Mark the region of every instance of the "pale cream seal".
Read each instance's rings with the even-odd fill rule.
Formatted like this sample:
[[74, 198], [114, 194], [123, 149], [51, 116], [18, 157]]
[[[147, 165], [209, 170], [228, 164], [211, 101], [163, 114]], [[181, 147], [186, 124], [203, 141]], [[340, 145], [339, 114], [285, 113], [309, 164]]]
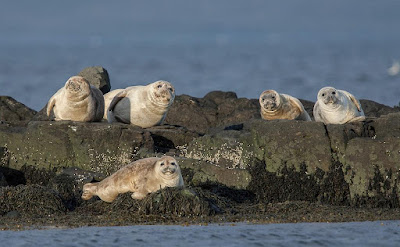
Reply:
[[104, 113], [104, 100], [103, 95], [99, 89], [94, 86], [89, 84], [82, 76], [73, 76], [67, 80], [64, 87], [58, 90], [49, 100], [47, 106], [47, 116], [50, 116], [52, 110], [54, 112], [55, 120], [67, 120], [88, 122], [97, 121], [101, 121]]
[[96, 183], [88, 183], [83, 186], [83, 190], [82, 199], [87, 200], [96, 195], [105, 202], [112, 202], [120, 193], [133, 192], [132, 197], [134, 199], [143, 199], [148, 194], [159, 190], [165, 187], [179, 187], [184, 186], [184, 184], [179, 165], [173, 157], [168, 156], [164, 156], [160, 158], [155, 157], [142, 159], [134, 162], [122, 168], [100, 182]]
[[144, 128], [150, 127], [162, 124], [165, 118], [169, 108], [173, 103], [175, 96], [175, 90], [171, 83], [164, 81], [156, 81], [156, 82], [143, 86], [134, 86], [123, 89], [116, 89], [104, 95], [105, 101], [105, 112], [104, 117], [110, 123], [118, 121], [119, 122], [135, 125]]
[[314, 106], [313, 111], [314, 119], [318, 122], [322, 122], [326, 124], [342, 124], [350, 122], [362, 121], [365, 120], [365, 116], [363, 110], [359, 101], [351, 94], [343, 90], [339, 90], [332, 87], [323, 87], [318, 93], [317, 97], [317, 101]]

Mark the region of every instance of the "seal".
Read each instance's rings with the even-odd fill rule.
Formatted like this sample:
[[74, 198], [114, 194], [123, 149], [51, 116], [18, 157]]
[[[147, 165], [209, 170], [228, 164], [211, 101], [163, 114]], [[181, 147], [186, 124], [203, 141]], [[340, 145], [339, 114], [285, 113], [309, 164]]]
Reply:
[[314, 119], [318, 122], [322, 122], [326, 124], [344, 124], [344, 123], [361, 121], [365, 120], [365, 116], [362, 108], [360, 103], [352, 94], [348, 92], [343, 90], [339, 90], [332, 87], [323, 87], [318, 93], [317, 97], [317, 101], [314, 106], [313, 111]]
[[80, 76], [72, 76], [67, 81], [64, 86], [53, 95], [48, 102], [47, 107], [47, 116], [51, 116], [51, 111], [53, 110], [56, 121], [63, 120], [67, 120], [87, 122], [101, 121], [104, 113], [104, 100], [103, 95], [99, 89], [87, 82], [87, 80]]
[[274, 90], [267, 90], [261, 93], [259, 98], [259, 102], [261, 107], [261, 117], [266, 120], [285, 119], [291, 120], [295, 120], [312, 121], [309, 115], [300, 101], [296, 98], [286, 94], [280, 94]]
[[100, 182], [94, 183], [88, 183], [83, 186], [82, 200], [88, 200], [96, 195], [102, 200], [108, 202], [112, 202], [120, 193], [133, 192], [131, 196], [134, 199], [142, 199], [149, 193], [155, 192], [164, 187], [182, 187], [184, 184], [179, 165], [173, 157], [168, 156], [164, 156], [160, 158], [155, 157], [140, 159], [120, 169], [116, 172]]
[[144, 128], [150, 127], [162, 124], [165, 118], [169, 108], [173, 103], [175, 96], [175, 89], [169, 82], [160, 80], [145, 86], [134, 86], [123, 89], [116, 89], [104, 95], [105, 101], [105, 112], [104, 117], [110, 123], [118, 121], [123, 123], [135, 125]]

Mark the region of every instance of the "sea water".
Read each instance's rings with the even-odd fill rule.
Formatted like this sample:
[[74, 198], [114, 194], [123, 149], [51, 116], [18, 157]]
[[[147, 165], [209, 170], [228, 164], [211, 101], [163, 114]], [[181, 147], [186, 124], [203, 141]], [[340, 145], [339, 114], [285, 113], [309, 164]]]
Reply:
[[120, 247], [127, 246], [236, 246], [281, 246], [285, 247], [294, 246], [398, 246], [400, 242], [400, 221], [378, 221], [372, 222], [328, 223], [299, 223], [277, 224], [257, 224], [235, 223], [184, 226], [176, 225], [146, 225], [115, 227], [86, 227], [71, 229], [60, 229], [13, 231], [0, 231], [0, 241], [2, 246], [11, 246], [15, 247], [24, 246], [57, 246], [61, 247], [66, 246], [74, 247], [87, 246], [116, 246]]
[[176, 87], [176, 93], [200, 97], [213, 90], [234, 91], [239, 97], [258, 98], [263, 90], [272, 89], [303, 99], [314, 101], [320, 88], [328, 85], [351, 92], [358, 98], [372, 100], [391, 106], [400, 104], [400, 75], [389, 75], [388, 70], [400, 57], [400, 33], [398, 29], [400, 22], [400, 2], [391, 0], [383, 1], [365, 1], [361, 0], [337, 1], [257, 1], [225, 0], [185, 1], [181, 0], [167, 1], [135, 1], [121, 0], [116, 3], [108, 1], [68, 1], [56, 2], [48, 0], [39, 1], [3, 1], [0, 11], [0, 95], [8, 95], [36, 110], [40, 110], [57, 90], [62, 87], [69, 77], [90, 66], [102, 66], [109, 71], [112, 89], [147, 84], [161, 79], [170, 81]]

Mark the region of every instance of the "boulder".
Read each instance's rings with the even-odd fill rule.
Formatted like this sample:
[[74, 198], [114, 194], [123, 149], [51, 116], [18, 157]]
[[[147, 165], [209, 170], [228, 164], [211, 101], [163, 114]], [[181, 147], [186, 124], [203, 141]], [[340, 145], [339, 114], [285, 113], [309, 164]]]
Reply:
[[210, 128], [220, 127], [233, 124], [234, 123], [240, 123], [249, 119], [256, 118], [260, 118], [260, 109], [258, 101], [254, 99], [238, 98], [236, 94], [231, 92], [212, 91], [202, 98], [198, 98], [185, 95], [181, 95], [176, 97], [174, 102], [168, 112], [165, 121], [166, 124], [184, 126], [190, 130], [205, 134]]
[[86, 123], [67, 121], [32, 121], [25, 127], [4, 127], [0, 126], [0, 147], [6, 147], [9, 153], [9, 157], [7, 167], [18, 170], [23, 166], [33, 166], [39, 169], [43, 168], [48, 169], [70, 167], [77, 167], [86, 170], [108, 174], [114, 171], [118, 168], [132, 161], [138, 153], [149, 151], [153, 152], [153, 142], [151, 138], [150, 133], [140, 128], [128, 126], [122, 124]]
[[88, 82], [96, 87], [101, 90], [103, 94], [105, 94], [110, 91], [111, 87], [110, 81], [108, 73], [106, 69], [100, 66], [96, 66], [92, 67], [88, 67], [79, 72], [78, 75], [84, 77]]
[[[300, 200], [328, 202], [332, 204], [343, 205], [398, 206], [398, 183], [400, 167], [400, 138], [394, 134], [388, 133], [397, 133], [400, 122], [397, 113], [367, 123], [357, 123], [341, 125], [325, 125], [321, 123], [294, 121], [272, 121], [252, 120], [244, 123], [242, 130], [225, 130], [198, 138], [180, 149], [182, 156], [190, 159], [194, 165], [197, 161], [201, 163], [190, 179], [194, 183], [201, 181], [215, 181], [231, 187], [249, 190], [255, 193], [260, 200], [269, 201]], [[204, 162], [219, 168], [209, 169], [205, 168]], [[226, 179], [220, 174], [225, 174], [231, 179]]]
[[390, 107], [373, 101], [364, 99], [361, 99], [360, 102], [362, 106], [362, 108], [364, 112], [367, 117], [379, 117], [383, 115], [386, 115], [390, 113], [395, 113], [400, 111], [400, 107]]
[[0, 96], [0, 121], [8, 122], [27, 121], [31, 120], [34, 116], [36, 113], [36, 111], [31, 109], [23, 104], [17, 101], [11, 97], [5, 96]]

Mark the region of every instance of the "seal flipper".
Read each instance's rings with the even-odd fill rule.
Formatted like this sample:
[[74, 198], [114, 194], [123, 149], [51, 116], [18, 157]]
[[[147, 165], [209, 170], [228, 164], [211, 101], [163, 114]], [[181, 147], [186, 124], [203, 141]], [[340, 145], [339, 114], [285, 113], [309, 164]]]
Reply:
[[130, 196], [134, 199], [140, 200], [146, 197], [148, 195], [144, 192], [135, 192]]
[[360, 102], [351, 94], [347, 92], [345, 92], [345, 93], [354, 104], [357, 108], [359, 112], [362, 112], [362, 110]]
[[319, 105], [318, 101], [317, 101], [314, 106], [313, 111], [314, 120], [317, 122], [324, 122], [321, 115], [320, 116], [321, 111], [319, 109]]
[[95, 194], [94, 192], [97, 187], [97, 185], [92, 183], [88, 183], [83, 186], [83, 192], [81, 198], [84, 200], [88, 200], [92, 198]]
[[119, 120], [115, 117], [113, 112], [115, 107], [119, 101], [123, 99], [123, 98], [127, 96], [128, 91], [126, 90], [124, 90], [115, 95], [110, 104], [107, 110], [107, 119], [109, 123], [111, 123], [116, 121]]
[[48, 102], [47, 104], [47, 108], [46, 112], [48, 117], [50, 117], [51, 113], [51, 112], [53, 109], [55, 105], [56, 100], [54, 96], [52, 96]]

